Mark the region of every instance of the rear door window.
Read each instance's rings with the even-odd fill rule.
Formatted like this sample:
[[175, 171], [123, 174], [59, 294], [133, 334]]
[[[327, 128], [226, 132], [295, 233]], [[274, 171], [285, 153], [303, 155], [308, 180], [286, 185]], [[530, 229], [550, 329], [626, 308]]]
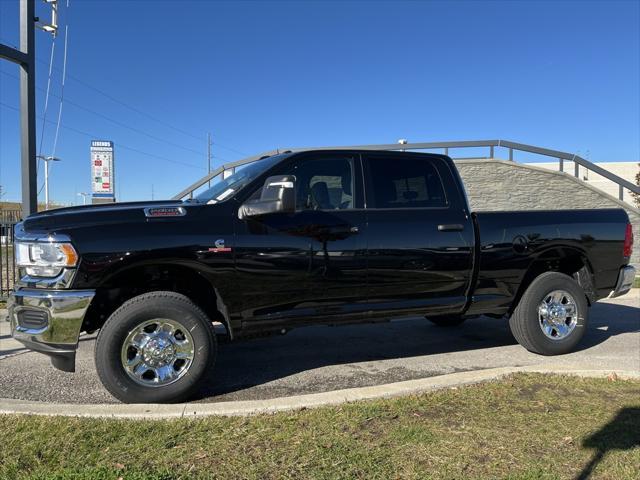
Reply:
[[387, 157], [373, 157], [367, 158], [366, 163], [368, 173], [367, 184], [367, 208], [387, 209], [408, 208], [442, 208], [448, 206], [442, 180], [433, 160], [429, 158], [391, 156]]

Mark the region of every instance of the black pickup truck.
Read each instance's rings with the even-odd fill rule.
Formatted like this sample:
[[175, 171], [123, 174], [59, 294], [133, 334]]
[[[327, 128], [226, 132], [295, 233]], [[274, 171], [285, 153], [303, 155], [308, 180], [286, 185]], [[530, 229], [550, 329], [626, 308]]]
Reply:
[[589, 305], [601, 298], [623, 294], [631, 288], [636, 270], [628, 265], [633, 239], [627, 214], [621, 209], [493, 212], [470, 212], [461, 179], [451, 159], [442, 155], [383, 151], [319, 150], [275, 155], [251, 163], [191, 200], [73, 207], [32, 215], [16, 227], [16, 259], [21, 279], [8, 304], [13, 336], [31, 349], [50, 355], [55, 368], [74, 372], [79, 334], [99, 330], [95, 351], [96, 368], [106, 389], [124, 402], [165, 402], [185, 400], [193, 394], [206, 371], [214, 366], [218, 342], [213, 324], [222, 324], [230, 341], [311, 324], [337, 324], [383, 320], [393, 316], [420, 315], [440, 326], [454, 326], [469, 318], [485, 315], [507, 319], [514, 336], [526, 349], [546, 356], [571, 352], [586, 331]]

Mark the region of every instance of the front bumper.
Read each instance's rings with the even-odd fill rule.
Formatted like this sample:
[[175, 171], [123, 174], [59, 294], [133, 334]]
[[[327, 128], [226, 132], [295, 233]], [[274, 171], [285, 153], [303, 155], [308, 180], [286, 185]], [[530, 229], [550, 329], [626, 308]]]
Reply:
[[12, 336], [30, 349], [50, 356], [53, 366], [61, 370], [71, 372], [75, 371], [75, 358], [81, 327], [88, 308], [95, 294], [94, 290], [56, 290], [26, 289], [16, 290], [9, 298], [8, 305], [8, 313], [11, 326]]
[[629, 265], [621, 268], [619, 274], [616, 286], [614, 290], [610, 295], [610, 298], [618, 297], [627, 293], [632, 287], [635, 279], [636, 274], [636, 270], [633, 266], [629, 266]]

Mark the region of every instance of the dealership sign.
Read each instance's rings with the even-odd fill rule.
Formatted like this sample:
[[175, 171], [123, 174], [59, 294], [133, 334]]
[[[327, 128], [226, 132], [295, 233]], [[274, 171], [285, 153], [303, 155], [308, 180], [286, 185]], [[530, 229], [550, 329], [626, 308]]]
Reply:
[[113, 142], [109, 141], [91, 141], [91, 161], [92, 183], [92, 191], [93, 197], [113, 198], [115, 193], [114, 178], [114, 155]]

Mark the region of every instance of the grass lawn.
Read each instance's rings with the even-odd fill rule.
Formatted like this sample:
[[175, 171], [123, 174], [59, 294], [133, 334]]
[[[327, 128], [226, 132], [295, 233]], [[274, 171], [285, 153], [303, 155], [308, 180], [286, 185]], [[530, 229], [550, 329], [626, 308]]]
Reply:
[[287, 478], [351, 479], [444, 478], [572, 479], [590, 471], [592, 479], [638, 479], [640, 470], [640, 382], [526, 374], [519, 374], [500, 381], [390, 400], [371, 401], [288, 413], [241, 418], [212, 417], [196, 420], [146, 421], [100, 420], [22, 416], [0, 416], [0, 479], [161, 479], [228, 478], [256, 479]]

